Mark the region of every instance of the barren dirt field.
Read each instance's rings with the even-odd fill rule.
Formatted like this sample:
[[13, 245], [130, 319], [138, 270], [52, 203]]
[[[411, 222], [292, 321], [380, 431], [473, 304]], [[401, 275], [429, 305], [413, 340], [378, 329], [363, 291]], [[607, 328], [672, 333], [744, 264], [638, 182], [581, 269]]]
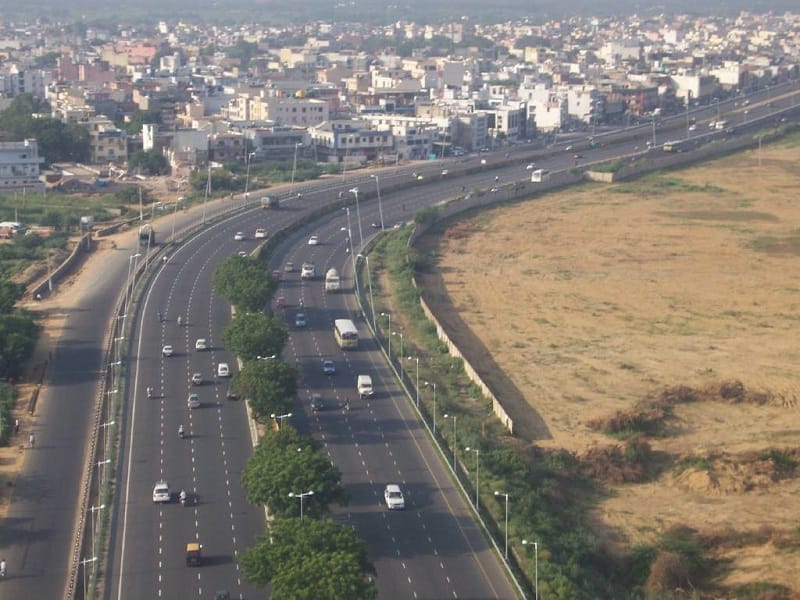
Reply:
[[441, 238], [439, 265], [447, 293], [462, 317], [538, 413], [546, 428], [536, 434], [539, 446], [571, 449], [578, 455], [620, 442], [589, 424], [635, 408], [644, 397], [657, 398], [664, 390], [686, 385], [689, 398], [670, 404], [662, 432], [647, 439], [663, 465], [647, 482], [615, 484], [609, 498], [596, 507], [592, 519], [611, 546], [648, 542], [668, 525], [685, 524], [707, 534], [734, 531], [741, 538], [733, 549], [728, 539], [716, 547], [716, 555], [729, 563], [714, 582], [725, 587], [762, 581], [785, 585], [800, 597], [796, 532], [799, 511], [800, 471], [764, 451], [787, 451], [797, 457], [800, 434], [800, 137], [768, 147], [686, 169], [615, 185], [591, 184], [484, 213], [450, 227]]

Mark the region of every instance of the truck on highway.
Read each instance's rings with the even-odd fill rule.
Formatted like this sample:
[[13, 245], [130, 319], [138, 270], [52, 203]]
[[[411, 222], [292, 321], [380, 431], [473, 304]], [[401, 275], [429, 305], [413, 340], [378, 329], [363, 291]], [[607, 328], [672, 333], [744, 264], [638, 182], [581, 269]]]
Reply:
[[537, 169], [532, 172], [531, 177], [531, 182], [543, 182], [549, 180], [549, 171], [545, 169]]
[[663, 144], [663, 152], [682, 152], [686, 149], [689, 143], [689, 140], [677, 140], [675, 141], [668, 141]]
[[270, 195], [268, 196], [263, 196], [261, 199], [261, 209], [275, 209], [279, 208], [280, 204], [279, 197]]
[[138, 235], [139, 245], [146, 247], [151, 247], [156, 245], [156, 233], [153, 227], [149, 223], [144, 225], [140, 226]]
[[341, 284], [340, 277], [337, 270], [335, 268], [331, 268], [326, 272], [325, 281], [325, 292], [332, 292], [339, 291]]

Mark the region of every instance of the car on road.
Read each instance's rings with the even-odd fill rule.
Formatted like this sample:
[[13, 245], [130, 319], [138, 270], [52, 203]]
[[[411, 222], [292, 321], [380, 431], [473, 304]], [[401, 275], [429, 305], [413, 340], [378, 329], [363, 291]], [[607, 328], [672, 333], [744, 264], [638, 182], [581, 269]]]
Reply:
[[536, 166], [536, 164], [534, 163], [530, 163], [526, 166], [526, 170], [533, 170]]
[[276, 307], [279, 308], [283, 308], [287, 305], [286, 304], [285, 296], [281, 295], [276, 298]]
[[381, 224], [378, 222], [373, 222], [370, 224], [372, 228], [376, 229], [380, 229], [381, 228]]
[[334, 375], [336, 372], [336, 367], [334, 361], [330, 360], [331, 359], [327, 359], [323, 361], [322, 366], [323, 373], [326, 375]]
[[245, 234], [242, 232], [240, 231], [235, 233], [234, 238], [235, 241], [243, 241], [245, 238]]
[[404, 227], [406, 223], [403, 221], [399, 221], [395, 223], [392, 225], [393, 229], [400, 229]]
[[301, 312], [298, 312], [295, 317], [295, 326], [299, 328], [305, 327], [307, 326], [307, 322], [306, 318], [305, 313]]
[[404, 497], [398, 484], [389, 484], [385, 488], [384, 493], [384, 497], [388, 510], [403, 510], [405, 507]]
[[308, 240], [308, 245], [319, 245], [319, 239], [317, 235], [311, 235]]
[[164, 345], [162, 348], [162, 355], [165, 357], [169, 357], [173, 355], [174, 354], [174, 350], [172, 345]]
[[237, 255], [242, 258], [246, 258], [248, 256], [247, 252], [241, 250], [237, 252]]
[[449, 170], [448, 169], [444, 169], [441, 171], [441, 175], [443, 176], [447, 176], [449, 174]]
[[312, 263], [306, 262], [302, 264], [301, 272], [301, 276], [300, 274], [301, 279], [312, 279], [316, 277], [315, 265]]
[[265, 239], [267, 236], [266, 230], [263, 228], [258, 228], [255, 230], [254, 237], [256, 239]]
[[217, 367], [217, 377], [230, 377], [230, 369], [228, 363], [220, 362]]
[[499, 192], [499, 188], [497, 187], [492, 187], [490, 190], [490, 192], [494, 193]]
[[187, 401], [187, 408], [192, 409], [199, 408], [201, 405], [199, 395], [195, 393], [191, 393], [193, 394], [189, 394]]
[[152, 501], [155, 503], [169, 503], [172, 499], [168, 482], [164, 480], [161, 480], [155, 483], [152, 494]]
[[316, 411], [324, 410], [325, 405], [320, 394], [315, 393], [311, 395], [310, 402], [310, 406], [313, 412], [318, 412]]
[[199, 351], [203, 351], [208, 349], [208, 342], [206, 338], [198, 338], [195, 343], [195, 350]]
[[203, 381], [203, 377], [201, 373], [197, 372], [194, 372], [191, 377], [191, 381], [192, 385], [202, 385]]
[[565, 147], [565, 151], [570, 151], [574, 148], [573, 147], [572, 145], [568, 145]]
[[286, 262], [284, 265], [284, 269], [283, 267], [284, 272], [290, 273], [294, 271], [294, 263], [292, 262]]
[[584, 158], [585, 157], [581, 154], [574, 154], [573, 158], [576, 160]]

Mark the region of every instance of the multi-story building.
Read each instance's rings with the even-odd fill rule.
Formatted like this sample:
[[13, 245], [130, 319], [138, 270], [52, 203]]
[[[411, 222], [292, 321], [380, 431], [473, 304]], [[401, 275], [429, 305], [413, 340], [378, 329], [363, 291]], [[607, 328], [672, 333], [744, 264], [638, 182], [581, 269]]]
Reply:
[[116, 128], [112, 121], [103, 115], [90, 118], [80, 124], [85, 126], [89, 129], [90, 164], [122, 163], [128, 160], [127, 132]]
[[38, 152], [38, 144], [36, 139], [27, 139], [21, 142], [0, 142], [0, 193], [28, 190], [33, 191], [43, 191], [45, 187], [43, 182], [39, 180], [40, 170], [40, 165], [43, 161]]
[[368, 129], [366, 121], [331, 121], [309, 129], [309, 136], [318, 158], [332, 162], [351, 161], [366, 161], [378, 159], [387, 153], [392, 153], [394, 149], [393, 137], [391, 131], [380, 131]]

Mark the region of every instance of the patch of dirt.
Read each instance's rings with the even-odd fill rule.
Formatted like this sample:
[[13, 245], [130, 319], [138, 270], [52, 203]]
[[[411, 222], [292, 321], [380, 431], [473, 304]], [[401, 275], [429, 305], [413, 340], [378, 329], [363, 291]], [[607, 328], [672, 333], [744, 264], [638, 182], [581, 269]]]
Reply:
[[[437, 257], [437, 272], [424, 275], [422, 283], [428, 297], [459, 338], [459, 347], [479, 365], [497, 365], [502, 377], [497, 378], [490, 367], [481, 372], [503, 398], [526, 405], [528, 434], [541, 448], [566, 451], [594, 463], [594, 474], [604, 482], [620, 481], [589, 517], [610, 543], [622, 547], [651, 542], [669, 527], [682, 524], [703, 532], [729, 529], [790, 531], [796, 528], [800, 479], [757, 457], [778, 449], [800, 448], [800, 356], [796, 333], [800, 327], [800, 288], [793, 274], [800, 272], [800, 246], [797, 235], [800, 146], [789, 143], [762, 148], [761, 165], [755, 151], [629, 183], [583, 186], [475, 215], [449, 228], [442, 236], [423, 238], [421, 249]], [[767, 581], [800, 593], [795, 567], [800, 551], [796, 537], [792, 545], [777, 548], [771, 542], [745, 542], [735, 555], [716, 583], [724, 586]], [[660, 467], [632, 479], [620, 457], [624, 449], [596, 424], [640, 416], [655, 409], [661, 429], [647, 442]], [[678, 472], [662, 462], [705, 456], [710, 460], [710, 468], [691, 466]]]

